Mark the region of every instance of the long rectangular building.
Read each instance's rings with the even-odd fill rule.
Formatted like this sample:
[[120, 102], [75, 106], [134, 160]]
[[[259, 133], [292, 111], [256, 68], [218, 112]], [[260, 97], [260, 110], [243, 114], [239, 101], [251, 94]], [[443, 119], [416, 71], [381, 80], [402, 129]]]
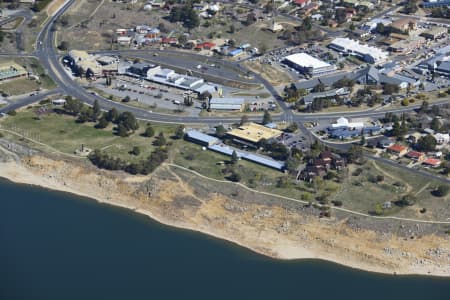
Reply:
[[386, 61], [388, 56], [388, 53], [378, 48], [362, 44], [357, 41], [346, 38], [336, 38], [330, 43], [328, 47], [332, 49], [342, 53], [356, 56], [366, 62], [371, 63], [377, 64]]
[[283, 62], [288, 65], [298, 70], [299, 72], [313, 76], [317, 75], [321, 75], [332, 72], [336, 70], [335, 66], [316, 58], [305, 53], [296, 53], [285, 57]]

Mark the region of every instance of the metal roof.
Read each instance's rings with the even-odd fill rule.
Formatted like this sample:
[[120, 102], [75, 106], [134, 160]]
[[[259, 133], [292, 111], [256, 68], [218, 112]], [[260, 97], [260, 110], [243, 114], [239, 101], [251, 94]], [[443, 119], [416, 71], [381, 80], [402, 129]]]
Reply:
[[214, 144], [216, 145], [209, 146], [208, 149], [227, 155], [231, 156], [234, 150], [236, 152], [237, 156], [243, 159], [256, 163], [273, 168], [278, 170], [282, 170], [286, 164], [281, 161], [277, 161], [265, 156], [259, 155], [249, 152], [243, 151], [224, 145]]
[[244, 103], [244, 99], [242, 98], [221, 98], [213, 97], [210, 102], [211, 105], [214, 104], [234, 105], [241, 105]]
[[198, 131], [194, 130], [190, 130], [186, 132], [186, 135], [190, 138], [203, 142], [208, 144], [215, 143], [219, 142], [220, 140], [216, 138]]

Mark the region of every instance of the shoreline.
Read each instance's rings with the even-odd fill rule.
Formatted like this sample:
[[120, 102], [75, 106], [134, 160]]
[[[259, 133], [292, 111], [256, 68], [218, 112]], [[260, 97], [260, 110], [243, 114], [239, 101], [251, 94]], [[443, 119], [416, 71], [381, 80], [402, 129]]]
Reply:
[[371, 272], [389, 275], [419, 275], [439, 277], [448, 277], [450, 274], [441, 272], [433, 272], [411, 268], [407, 269], [392, 269], [388, 265], [384, 266], [350, 259], [340, 258], [339, 254], [326, 252], [318, 253], [298, 243], [294, 244], [281, 238], [277, 237], [279, 243], [267, 248], [261, 247], [253, 240], [242, 240], [227, 233], [209, 229], [205, 226], [190, 224], [185, 221], [179, 220], [175, 221], [147, 209], [106, 196], [102, 197], [100, 189], [96, 191], [93, 190], [89, 193], [83, 190], [70, 187], [70, 184], [66, 184], [65, 178], [62, 182], [52, 177], [39, 176], [28, 167], [21, 163], [10, 161], [0, 163], [0, 177], [4, 178], [16, 184], [25, 184], [67, 193], [88, 198], [102, 204], [106, 204], [127, 209], [146, 216], [164, 225], [208, 235], [218, 239], [225, 240], [239, 246], [250, 250], [255, 253], [276, 259], [285, 260], [316, 259], [330, 262], [350, 268]]

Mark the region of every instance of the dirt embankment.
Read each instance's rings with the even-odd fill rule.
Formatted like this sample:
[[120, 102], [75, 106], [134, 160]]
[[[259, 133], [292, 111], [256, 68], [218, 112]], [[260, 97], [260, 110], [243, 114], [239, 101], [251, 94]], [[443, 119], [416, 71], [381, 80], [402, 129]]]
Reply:
[[263, 201], [241, 201], [249, 195], [237, 189], [230, 194], [222, 193], [219, 188], [213, 189], [211, 184], [187, 172], [173, 167], [163, 166], [150, 176], [132, 176], [119, 172], [110, 172], [96, 169], [87, 162], [77, 162], [37, 155], [19, 158], [6, 151], [0, 151], [0, 176], [16, 182], [38, 185], [52, 189], [65, 191], [93, 198], [99, 201], [128, 208], [147, 215], [165, 224], [191, 229], [221, 238], [229, 240], [263, 254], [283, 259], [306, 258], [318, 258], [332, 261], [352, 267], [376, 272], [404, 274], [425, 274], [450, 276], [450, 242], [448, 237], [432, 235], [425, 235], [411, 239], [397, 236], [393, 234], [383, 235], [374, 231], [349, 225], [348, 219], [318, 219], [315, 214], [307, 209], [298, 210], [272, 203], [267, 198]]

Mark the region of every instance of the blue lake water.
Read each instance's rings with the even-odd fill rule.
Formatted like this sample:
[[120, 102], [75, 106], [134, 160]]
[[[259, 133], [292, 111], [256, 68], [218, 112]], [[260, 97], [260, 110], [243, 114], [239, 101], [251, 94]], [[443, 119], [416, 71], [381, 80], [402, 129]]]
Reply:
[[0, 299], [242, 299], [437, 299], [450, 300], [450, 279], [415, 276], [389, 276], [355, 270], [327, 262], [314, 260], [302, 261], [280, 261], [267, 258], [232, 244], [197, 233], [171, 228], [157, 223], [144, 216], [123, 209], [97, 203], [93, 200], [24, 185], [18, 185], [0, 180]]

